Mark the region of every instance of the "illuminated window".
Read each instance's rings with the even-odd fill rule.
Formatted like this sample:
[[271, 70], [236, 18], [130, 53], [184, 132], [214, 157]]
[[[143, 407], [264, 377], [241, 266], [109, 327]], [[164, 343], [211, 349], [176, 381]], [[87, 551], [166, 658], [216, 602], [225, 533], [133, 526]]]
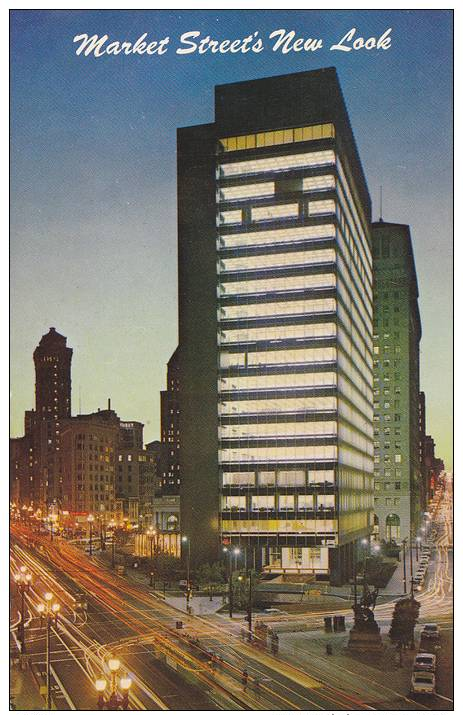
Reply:
[[335, 163], [335, 153], [331, 150], [296, 154], [237, 162], [223, 164], [219, 165], [219, 171], [224, 176], [234, 176], [265, 172], [270, 171], [281, 171], [305, 167], [331, 165]]
[[299, 213], [299, 205], [297, 204], [281, 204], [269, 206], [257, 207], [253, 207], [251, 210], [251, 220], [256, 222], [274, 220], [285, 218], [296, 218]]
[[242, 222], [242, 210], [232, 210], [230, 211], [223, 211], [219, 213], [219, 224], [236, 224]]
[[271, 146], [315, 140], [325, 138], [334, 138], [335, 134], [335, 130], [334, 125], [330, 123], [304, 127], [276, 130], [241, 136], [230, 137], [219, 139], [220, 145], [225, 152], [256, 148], [257, 147]]
[[219, 191], [219, 200], [226, 201], [240, 200], [242, 199], [259, 197], [270, 196], [274, 194], [275, 188], [274, 182], [263, 182], [261, 183], [251, 184], [228, 187], [221, 187]]
[[278, 508], [281, 510], [294, 510], [295, 502], [294, 495], [280, 495], [278, 498]]
[[310, 201], [308, 204], [309, 216], [334, 213], [336, 209], [335, 201], [330, 199], [331, 200], [315, 201]]

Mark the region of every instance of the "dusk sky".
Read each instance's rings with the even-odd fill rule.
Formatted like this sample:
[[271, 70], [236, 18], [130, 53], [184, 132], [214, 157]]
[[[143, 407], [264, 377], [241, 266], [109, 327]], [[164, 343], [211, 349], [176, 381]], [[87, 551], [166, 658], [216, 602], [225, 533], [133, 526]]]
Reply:
[[[448, 11], [252, 11], [13, 11], [11, 17], [11, 411], [13, 436], [23, 435], [24, 410], [34, 407], [34, 373], [32, 352], [51, 325], [66, 336], [74, 352], [72, 367], [72, 414], [105, 408], [108, 396], [121, 419], [145, 422], [145, 441], [159, 439], [159, 391], [165, 388], [166, 363], [177, 344], [176, 144], [176, 127], [213, 121], [214, 85], [330, 66], [337, 68], [373, 203], [373, 218], [379, 217], [379, 186], [383, 185], [383, 219], [411, 225], [418, 278], [423, 335], [421, 343], [421, 386], [427, 397], [427, 432], [436, 439], [436, 453], [452, 468], [452, 14]], [[77, 57], [74, 35], [109, 34], [109, 40], [134, 42], [146, 32], [148, 41], [171, 37], [164, 55]], [[195, 30], [219, 40], [242, 38], [257, 31], [265, 46], [261, 53], [176, 55], [181, 33]], [[297, 37], [323, 39], [323, 48], [315, 52], [273, 52], [269, 33], [282, 28], [296, 31]], [[392, 27], [390, 50], [328, 51], [354, 26], [361, 37], [378, 37]]]

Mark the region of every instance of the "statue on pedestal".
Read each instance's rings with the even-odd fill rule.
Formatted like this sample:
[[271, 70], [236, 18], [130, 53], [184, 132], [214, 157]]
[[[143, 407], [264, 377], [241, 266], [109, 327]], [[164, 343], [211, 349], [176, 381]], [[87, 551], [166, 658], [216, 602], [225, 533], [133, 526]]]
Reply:
[[374, 618], [374, 610], [379, 590], [377, 586], [372, 590], [369, 589], [366, 579], [364, 579], [362, 596], [358, 602], [355, 594], [354, 606], [352, 606], [354, 613], [354, 625], [350, 632], [348, 646], [349, 650], [362, 651], [382, 651], [382, 643], [379, 627]]

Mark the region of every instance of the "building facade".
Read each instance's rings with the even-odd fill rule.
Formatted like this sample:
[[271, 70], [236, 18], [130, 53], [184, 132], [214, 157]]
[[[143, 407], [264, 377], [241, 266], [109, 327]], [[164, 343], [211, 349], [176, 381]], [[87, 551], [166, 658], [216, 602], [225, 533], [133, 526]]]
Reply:
[[159, 450], [154, 445], [160, 443], [151, 443], [150, 449], [143, 448], [143, 424], [139, 422], [120, 422], [119, 441], [117, 451], [116, 490], [116, 498], [120, 504], [124, 517], [137, 524], [141, 527], [152, 525], [154, 516], [153, 505], [156, 481], [158, 476]]
[[167, 389], [161, 392], [161, 421], [162, 469], [162, 493], [172, 495], [179, 494], [181, 477], [180, 472], [180, 407], [179, 366], [178, 359], [179, 351], [178, 347], [172, 355], [167, 365]]
[[191, 555], [194, 562], [217, 560], [221, 543], [239, 546], [255, 564], [273, 572], [304, 572], [339, 583], [349, 579], [356, 541], [369, 535], [373, 527], [372, 364], [372, 266], [370, 228], [370, 199], [336, 72], [332, 68], [216, 87], [214, 124], [182, 129], [178, 132], [179, 296], [179, 370], [182, 405], [180, 414], [181, 510], [182, 531], [191, 539]]
[[51, 327], [48, 333], [43, 335], [33, 354], [35, 369], [35, 410], [28, 410], [25, 414], [25, 437], [18, 438], [12, 448], [16, 475], [21, 474], [19, 485], [19, 497], [21, 501], [44, 509], [52, 504], [59, 505], [62, 498], [62, 455], [61, 436], [64, 423], [71, 415], [71, 373], [72, 349], [67, 346], [67, 338]]
[[422, 497], [420, 447], [419, 400], [419, 351], [421, 328], [418, 300], [418, 289], [409, 226], [380, 221], [372, 224], [374, 284], [374, 474], [375, 483], [374, 504], [378, 539], [399, 541], [415, 535], [420, 521]]
[[65, 421], [62, 432], [63, 472], [63, 494], [61, 508], [77, 520], [84, 520], [91, 513], [104, 524], [114, 517], [115, 509], [115, 469], [120, 427], [120, 420], [116, 413], [110, 408], [86, 415], [79, 415]]

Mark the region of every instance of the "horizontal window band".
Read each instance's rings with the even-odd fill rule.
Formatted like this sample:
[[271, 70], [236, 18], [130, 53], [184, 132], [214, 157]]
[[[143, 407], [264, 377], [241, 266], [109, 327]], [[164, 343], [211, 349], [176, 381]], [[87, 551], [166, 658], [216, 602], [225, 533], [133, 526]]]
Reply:
[[304, 436], [290, 437], [286, 436], [278, 437], [243, 437], [235, 439], [219, 439], [218, 447], [223, 450], [230, 449], [253, 447], [274, 447], [289, 448], [299, 446], [313, 446], [338, 445], [338, 439], [336, 435], [324, 436], [320, 435]]
[[[261, 351], [266, 352], [277, 352], [287, 350], [288, 346], [286, 343], [290, 342], [291, 349], [302, 349], [336, 347], [337, 343], [336, 335], [316, 338], [288, 338], [276, 343], [271, 341], [256, 341], [261, 345], [268, 345]], [[240, 353], [244, 350], [237, 342], [232, 344], [222, 345], [219, 348], [219, 354], [231, 354]], [[251, 352], [255, 352], [254, 347]]]
[[254, 296], [252, 294], [221, 296], [218, 302], [218, 308], [231, 306], [257, 304], [279, 302], [283, 300], [287, 302], [315, 299], [332, 298], [336, 298], [337, 295], [336, 286], [325, 288], [307, 288], [278, 292], [271, 292]]
[[282, 412], [271, 415], [267, 413], [264, 415], [260, 413], [254, 415], [250, 414], [245, 415], [224, 415], [219, 417], [219, 423], [224, 425], [245, 424], [271, 424], [301, 422], [314, 422], [334, 420], [338, 418], [336, 411], [321, 411], [306, 413], [286, 413]]
[[243, 330], [247, 328], [262, 327], [313, 324], [323, 324], [327, 322], [337, 322], [337, 316], [336, 311], [327, 311], [322, 313], [291, 315], [288, 316], [284, 315], [272, 317], [241, 318], [222, 320], [218, 321], [218, 330]]
[[336, 273], [336, 261], [326, 261], [321, 263], [305, 265], [275, 268], [251, 270], [247, 271], [236, 271], [220, 272], [218, 275], [218, 283], [226, 283], [239, 282], [247, 280], [263, 280], [271, 278], [277, 278], [297, 276], [314, 275], [329, 273]]
[[223, 402], [239, 402], [245, 400], [263, 400], [284, 399], [294, 397], [324, 397], [337, 395], [337, 389], [335, 386], [317, 387], [312, 388], [308, 387], [296, 388], [276, 388], [273, 390], [266, 388], [259, 390], [237, 390], [218, 393], [218, 403]]
[[[314, 165], [303, 168], [296, 168], [288, 169], [285, 180], [322, 177], [328, 175], [338, 178], [338, 171], [335, 164], [329, 165]], [[222, 176], [216, 180], [218, 190], [225, 188], [246, 186], [250, 183], [249, 178], [245, 175], [238, 175], [236, 176]], [[265, 172], [262, 177], [254, 177], [251, 184], [263, 183], [267, 183], [272, 180], [270, 177], [270, 172]], [[259, 156], [264, 156], [264, 149], [263, 147], [260, 155], [261, 149], [259, 149]], [[281, 178], [279, 171], [277, 179]], [[241, 152], [240, 157], [245, 156]], [[305, 148], [310, 148], [307, 144]]]
[[310, 470], [319, 469], [331, 470], [336, 468], [338, 464], [337, 458], [327, 462], [326, 459], [315, 458], [312, 460], [305, 460], [296, 462], [295, 460], [282, 462], [259, 461], [235, 462], [223, 462], [219, 464], [219, 469], [223, 472], [254, 471], [288, 470], [295, 469], [293, 470], [308, 469]]
[[313, 200], [330, 200], [338, 202], [338, 195], [336, 189], [328, 186], [317, 189], [304, 188], [292, 190], [285, 192], [279, 191], [272, 194], [257, 196], [241, 197], [229, 200], [219, 199], [216, 203], [217, 208], [221, 211], [232, 210], [241, 210], [247, 208], [257, 208], [283, 206], [289, 203], [297, 203], [306, 201], [313, 197]]
[[277, 181], [283, 173], [317, 167], [330, 167], [335, 170], [336, 164], [335, 141], [331, 139], [321, 139], [312, 141], [308, 146], [303, 143], [298, 143], [297, 147], [293, 144], [265, 147], [259, 147], [258, 149], [240, 150], [239, 153], [231, 152], [219, 156], [216, 167], [216, 181], [221, 182], [223, 178], [242, 176], [257, 176], [262, 175], [270, 179], [274, 173]]
[[242, 246], [234, 248], [219, 248], [217, 252], [219, 259], [272, 255], [286, 253], [296, 253], [300, 251], [335, 248], [337, 243], [333, 237], [327, 237], [327, 238], [299, 240], [300, 241], [273, 243], [268, 245]]
[[233, 351], [229, 348], [238, 348], [233, 352], [241, 352], [245, 350], [261, 351], [272, 350], [277, 346], [283, 349], [301, 347], [322, 347], [336, 345], [336, 337], [331, 335], [330, 336], [291, 338], [286, 338], [267, 340], [262, 340], [244, 341], [233, 343], [227, 343], [218, 347], [221, 352], [225, 347], [228, 353]]
[[247, 367], [227, 368], [223, 368], [219, 369], [219, 377], [233, 377], [271, 375], [300, 374], [309, 373], [318, 373], [335, 370], [337, 365], [336, 361], [325, 361], [327, 362], [309, 363], [305, 363], [301, 364], [293, 363], [286, 365], [267, 365]]
[[[304, 228], [315, 229], [318, 227], [325, 227], [329, 225], [335, 226], [331, 237], [336, 238], [336, 227], [340, 228], [337, 218], [335, 214], [325, 214], [327, 215], [311, 216], [307, 215], [298, 219], [295, 225], [288, 225], [272, 227], [265, 224], [265, 228], [257, 223], [243, 224], [223, 225], [217, 227], [218, 237], [228, 238], [237, 237], [244, 234], [249, 235], [267, 234], [273, 231], [277, 232], [283, 230], [288, 233], [296, 229], [295, 233], [301, 236]], [[283, 239], [290, 243], [292, 239]]]
[[[336, 538], [337, 532], [330, 532], [325, 535], [304, 533], [300, 534], [279, 534], [274, 532], [254, 533], [245, 533], [239, 534], [221, 529], [221, 536], [230, 539], [232, 548], [234, 545], [242, 547], [244, 543], [251, 548], [263, 548], [275, 546], [296, 547], [322, 547], [331, 548], [324, 542], [332, 538]], [[283, 567], [277, 567], [281, 572]], [[335, 546], [334, 542], [331, 546]]]
[[332, 496], [339, 493], [338, 485], [327, 482], [316, 483], [312, 482], [303, 486], [264, 486], [256, 487], [252, 485], [248, 486], [224, 485], [220, 489], [222, 496], [276, 496], [280, 495], [309, 496], [324, 496], [322, 495]]
[[265, 518], [273, 519], [292, 520], [299, 520], [307, 518], [323, 521], [326, 519], [337, 519], [337, 512], [336, 508], [328, 508], [323, 510], [305, 509], [287, 509], [275, 509], [262, 507], [255, 510], [223, 508], [221, 512], [222, 519], [243, 521], [254, 520], [265, 514]]
[[[333, 471], [335, 467], [335, 460], [328, 460], [324, 459], [314, 464], [309, 464], [305, 467], [304, 465], [296, 465], [291, 462], [287, 464], [277, 463], [276, 462], [274, 468], [266, 462], [264, 471], [270, 470], [291, 471], [299, 472], [304, 469], [308, 470], [312, 473], [319, 471]], [[219, 474], [222, 476], [230, 472], [236, 473], [237, 472], [246, 472], [250, 471], [254, 472], [260, 468], [258, 467], [254, 467], [250, 470], [246, 469], [238, 469], [234, 468], [230, 469], [219, 465]], [[352, 471], [350, 467], [348, 471]]]

